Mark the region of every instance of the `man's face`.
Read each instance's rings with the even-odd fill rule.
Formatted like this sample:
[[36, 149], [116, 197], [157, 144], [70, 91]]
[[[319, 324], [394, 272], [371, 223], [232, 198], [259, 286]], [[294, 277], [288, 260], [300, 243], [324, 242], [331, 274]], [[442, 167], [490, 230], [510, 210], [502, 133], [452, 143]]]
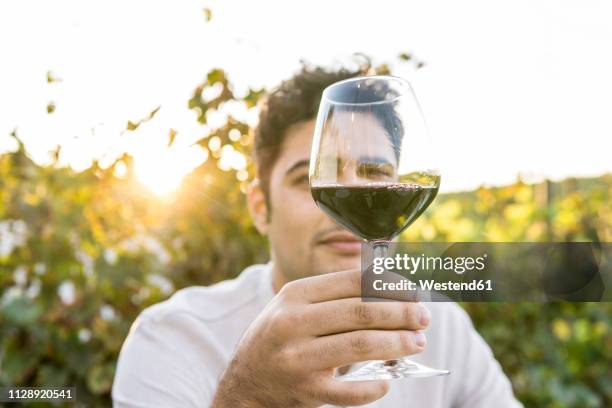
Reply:
[[[308, 176], [309, 161], [315, 124], [315, 119], [298, 123], [288, 128], [278, 156], [270, 174], [269, 201], [271, 208], [267, 209], [269, 216], [263, 226], [263, 216], [259, 216], [258, 228], [268, 236], [271, 248], [271, 254], [275, 269], [288, 281], [309, 276], [350, 269], [360, 268], [361, 240], [335, 222], [318, 208], [311, 195]], [[357, 129], [372, 129], [372, 121], [382, 131], [374, 117], [362, 119], [369, 123], [358, 124]], [[393, 160], [393, 149], [385, 149], [384, 153]], [[359, 144], [351, 144], [354, 151], [364, 147]], [[351, 120], [348, 116], [343, 116], [338, 120]]]
[[337, 224], [317, 207], [311, 195], [308, 177], [308, 171], [312, 140], [316, 120], [310, 120], [293, 125], [288, 129], [279, 154], [270, 175], [269, 201], [271, 208], [268, 227], [268, 236], [271, 246], [273, 263], [288, 281], [318, 274], [360, 267], [360, 251], [361, 241], [347, 230]]

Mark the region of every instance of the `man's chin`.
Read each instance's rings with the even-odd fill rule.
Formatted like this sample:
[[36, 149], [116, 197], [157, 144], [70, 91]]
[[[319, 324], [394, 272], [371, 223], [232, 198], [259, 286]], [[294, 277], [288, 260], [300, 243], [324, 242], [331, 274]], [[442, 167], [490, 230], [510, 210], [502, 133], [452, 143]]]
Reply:
[[336, 251], [332, 249], [323, 247], [315, 251], [316, 266], [316, 274], [323, 274], [352, 269], [359, 269], [361, 266], [361, 253], [353, 252]]

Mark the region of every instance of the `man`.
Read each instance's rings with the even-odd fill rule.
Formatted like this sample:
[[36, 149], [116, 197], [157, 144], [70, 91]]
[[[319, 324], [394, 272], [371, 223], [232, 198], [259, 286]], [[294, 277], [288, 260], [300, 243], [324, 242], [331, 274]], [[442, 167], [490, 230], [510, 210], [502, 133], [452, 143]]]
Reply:
[[[248, 191], [248, 207], [257, 229], [270, 240], [271, 263], [248, 267], [238, 278], [207, 287], [194, 287], [181, 290], [168, 300], [145, 310], [134, 324], [121, 352], [113, 389], [115, 407], [316, 407], [328, 404], [344, 406], [369, 404], [373, 407], [520, 407], [513, 396], [510, 384], [486, 344], [474, 330], [466, 312], [450, 303], [378, 302], [360, 302], [360, 241], [321, 212], [311, 198], [308, 180], [308, 167], [315, 117], [322, 90], [333, 82], [363, 73], [343, 70], [335, 72], [305, 68], [293, 78], [285, 82], [268, 97], [255, 133], [255, 152], [258, 176]], [[451, 376], [387, 381], [340, 382], [333, 377], [335, 369], [366, 360], [399, 358], [406, 355], [427, 366], [451, 369]]]

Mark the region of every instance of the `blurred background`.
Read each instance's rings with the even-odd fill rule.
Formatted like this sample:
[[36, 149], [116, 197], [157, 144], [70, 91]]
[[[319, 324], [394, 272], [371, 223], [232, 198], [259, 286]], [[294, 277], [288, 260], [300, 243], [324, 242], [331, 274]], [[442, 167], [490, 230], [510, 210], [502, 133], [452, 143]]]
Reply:
[[[603, 0], [481, 1], [378, 2], [168, 1], [5, 1], [0, 3], [0, 273], [0, 386], [76, 385], [83, 406], [108, 406], [117, 355], [133, 320], [144, 307], [165, 299], [184, 286], [208, 284], [236, 276], [248, 264], [268, 261], [266, 242], [255, 230], [246, 212], [244, 190], [253, 173], [250, 129], [257, 123], [257, 99], [304, 64], [334, 67], [368, 63], [378, 72], [403, 76], [412, 82], [437, 143], [443, 191], [428, 211], [404, 233], [403, 241], [610, 241], [612, 234], [612, 168], [610, 159], [612, 148], [612, 55], [610, 51], [612, 4]], [[528, 407], [612, 407], [612, 303], [477, 303], [464, 305], [510, 378], [518, 398]]]

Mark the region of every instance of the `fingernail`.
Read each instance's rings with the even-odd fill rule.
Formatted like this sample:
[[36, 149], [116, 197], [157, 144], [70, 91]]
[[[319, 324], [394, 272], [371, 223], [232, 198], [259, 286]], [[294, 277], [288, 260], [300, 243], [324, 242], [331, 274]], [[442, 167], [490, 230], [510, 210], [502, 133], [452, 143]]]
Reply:
[[423, 331], [416, 331], [411, 333], [413, 333], [414, 340], [416, 345], [420, 347], [424, 347], [426, 344], [426, 337]]
[[431, 314], [430, 312], [424, 305], [420, 304], [420, 319], [419, 321], [421, 325], [426, 326], [428, 325], [431, 319]]

